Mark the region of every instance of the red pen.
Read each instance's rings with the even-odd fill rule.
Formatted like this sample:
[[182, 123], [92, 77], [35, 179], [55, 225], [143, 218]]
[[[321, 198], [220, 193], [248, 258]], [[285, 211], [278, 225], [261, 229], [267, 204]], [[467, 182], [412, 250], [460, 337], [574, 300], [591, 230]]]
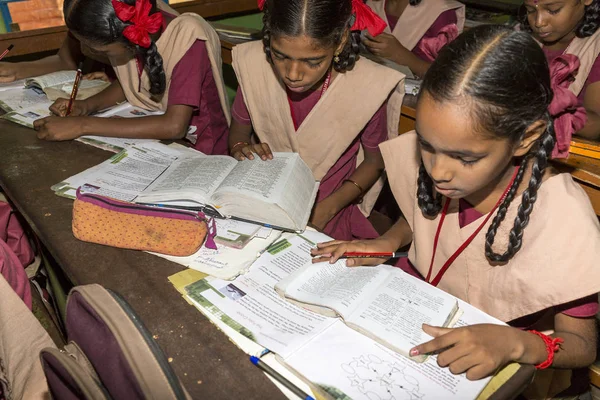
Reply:
[[402, 258], [408, 256], [408, 252], [345, 252], [339, 259], [356, 258]]
[[3, 52], [0, 55], [0, 60], [3, 59], [14, 46], [12, 43], [11, 45], [9, 45], [7, 49]]
[[77, 95], [78, 90], [82, 75], [82, 71], [83, 63], [81, 62], [78, 67], [76, 74], [75, 80], [73, 85], [67, 109], [65, 116], [69, 116], [72, 110], [73, 102], [74, 102]]

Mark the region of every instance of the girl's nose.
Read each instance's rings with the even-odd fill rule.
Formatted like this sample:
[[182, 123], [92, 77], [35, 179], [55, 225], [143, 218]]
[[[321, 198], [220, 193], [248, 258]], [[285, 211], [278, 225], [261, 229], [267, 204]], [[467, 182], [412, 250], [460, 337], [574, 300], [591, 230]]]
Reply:
[[291, 61], [288, 65], [286, 69], [286, 79], [291, 82], [298, 82], [302, 80], [303, 76], [299, 66], [299, 62]]

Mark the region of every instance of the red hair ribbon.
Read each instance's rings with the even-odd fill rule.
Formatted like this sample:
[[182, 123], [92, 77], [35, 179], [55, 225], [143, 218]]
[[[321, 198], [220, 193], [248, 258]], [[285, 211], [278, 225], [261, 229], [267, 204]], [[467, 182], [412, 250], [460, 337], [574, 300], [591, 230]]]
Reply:
[[145, 48], [149, 48], [151, 44], [151, 40], [149, 35], [157, 32], [161, 29], [163, 22], [163, 17], [161, 13], [157, 12], [151, 15], [150, 14], [152, 7], [149, 0], [136, 0], [135, 6], [131, 6], [120, 1], [116, 0], [112, 0], [112, 4], [115, 10], [116, 15], [122, 22], [132, 22], [123, 30], [123, 34], [130, 42]]
[[551, 84], [554, 94], [553, 99], [548, 109], [550, 114], [554, 119], [554, 126], [556, 139], [556, 143], [552, 153], [552, 158], [564, 158], [568, 157], [572, 135], [584, 127], [587, 119], [585, 109], [580, 105], [578, 100], [574, 93], [568, 89], [573, 80], [580, 66], [580, 61], [577, 56], [569, 54], [564, 54], [554, 59], [550, 64]]
[[258, 7], [260, 11], [264, 10], [265, 5], [266, 1], [267, 0], [258, 0]]
[[387, 25], [374, 11], [361, 0], [352, 0], [352, 7], [355, 18], [355, 22], [351, 28], [352, 31], [358, 30], [362, 31], [366, 28], [371, 36], [376, 36], [382, 33]]

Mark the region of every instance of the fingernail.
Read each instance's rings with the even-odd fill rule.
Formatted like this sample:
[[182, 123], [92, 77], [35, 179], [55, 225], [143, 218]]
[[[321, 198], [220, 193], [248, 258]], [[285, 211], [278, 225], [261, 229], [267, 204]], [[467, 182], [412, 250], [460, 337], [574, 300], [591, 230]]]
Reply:
[[418, 356], [420, 354], [418, 349], [417, 348], [413, 348], [414, 349], [411, 349], [409, 354], [411, 355], [409, 356], [415, 357], [413, 356]]

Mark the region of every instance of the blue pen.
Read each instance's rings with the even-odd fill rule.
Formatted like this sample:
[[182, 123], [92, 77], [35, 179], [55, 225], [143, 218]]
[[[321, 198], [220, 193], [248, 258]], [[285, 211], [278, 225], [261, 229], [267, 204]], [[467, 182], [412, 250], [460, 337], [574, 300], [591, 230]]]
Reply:
[[250, 361], [259, 368], [279, 382], [288, 389], [300, 398], [306, 400], [315, 400], [312, 396], [308, 395], [272, 368], [263, 362], [258, 357], [254, 356], [250, 356]]

